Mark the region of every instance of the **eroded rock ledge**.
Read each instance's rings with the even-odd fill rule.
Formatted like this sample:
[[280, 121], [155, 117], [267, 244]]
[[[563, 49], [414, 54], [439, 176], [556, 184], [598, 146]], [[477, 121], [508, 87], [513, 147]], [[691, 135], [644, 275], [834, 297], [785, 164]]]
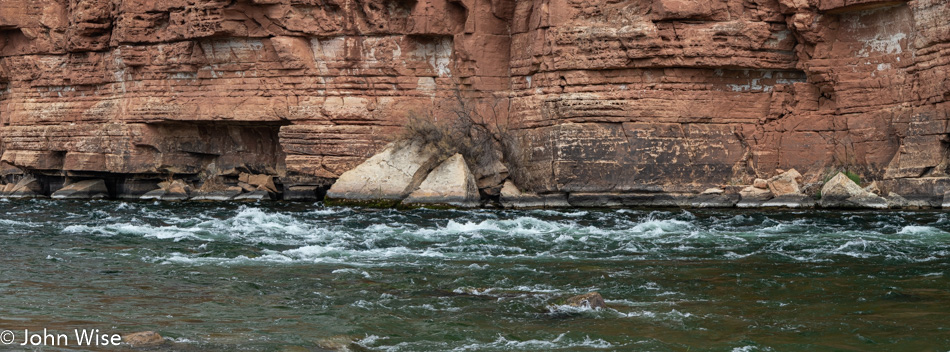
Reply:
[[[0, 2], [0, 188], [5, 196], [26, 197], [59, 195], [162, 199], [317, 199], [346, 173], [385, 149], [406, 123], [409, 113], [427, 110], [444, 113], [458, 94], [523, 137], [523, 170], [532, 182], [516, 185], [475, 175], [481, 203], [552, 206], [771, 206], [857, 204], [863, 199], [879, 206], [937, 207], [950, 189], [950, 20], [950, 4], [940, 0], [889, 1], [871, 0], [524, 0], [396, 0], [266, 1], [8, 0]], [[834, 202], [816, 196], [837, 171], [851, 171], [879, 198], [853, 195]], [[760, 184], [795, 169], [798, 191]], [[425, 180], [413, 175], [412, 189], [398, 190], [400, 203]], [[240, 180], [243, 174], [271, 180], [256, 185]], [[432, 199], [433, 193], [420, 192], [417, 199]]]
[[[785, 171], [769, 179], [756, 179], [753, 185], [711, 188], [699, 193], [632, 192], [628, 193], [579, 193], [575, 194], [555, 193], [540, 194], [522, 191], [509, 179], [504, 178], [499, 197], [480, 197], [475, 179], [462, 155], [456, 154], [448, 158], [440, 158], [436, 149], [419, 142], [399, 141], [388, 146], [381, 152], [355, 168], [343, 174], [327, 193], [327, 202], [331, 204], [354, 205], [377, 207], [476, 207], [480, 206], [512, 208], [609, 207], [753, 208], [846, 208], [850, 209], [931, 208], [947, 207], [943, 196], [917, 197], [913, 202], [893, 192], [882, 198], [876, 181], [862, 188], [856, 174], [839, 172], [821, 184], [800, 185], [803, 177], [796, 169]], [[812, 191], [806, 195], [802, 188]]]

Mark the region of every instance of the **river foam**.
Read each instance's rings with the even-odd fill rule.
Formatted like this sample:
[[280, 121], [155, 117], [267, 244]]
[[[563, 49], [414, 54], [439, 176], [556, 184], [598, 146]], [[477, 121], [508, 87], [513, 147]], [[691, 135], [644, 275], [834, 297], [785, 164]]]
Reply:
[[[103, 215], [93, 224], [70, 225], [61, 229], [64, 234], [100, 236], [134, 236], [147, 239], [194, 243], [195, 250], [148, 258], [159, 262], [197, 265], [224, 264], [344, 262], [356, 265], [375, 265], [395, 260], [409, 263], [434, 258], [466, 260], [543, 258], [558, 259], [613, 260], [636, 258], [643, 260], [749, 260], [762, 256], [802, 262], [831, 262], [842, 256], [854, 258], [885, 258], [898, 261], [932, 260], [934, 249], [941, 250], [948, 232], [928, 224], [903, 224], [855, 229], [848, 222], [867, 215], [853, 213], [841, 223], [817, 223], [811, 218], [785, 218], [758, 213], [698, 217], [689, 211], [561, 211], [551, 210], [520, 212], [442, 212], [423, 210], [418, 212], [376, 211], [329, 207], [293, 212], [276, 211], [244, 205], [225, 215], [196, 214], [186, 217], [176, 213], [144, 213], [136, 207], [120, 206], [116, 210], [129, 212], [131, 216]], [[231, 255], [198, 250], [197, 246], [209, 242], [270, 246], [250, 255]], [[23, 226], [13, 220], [1, 220], [16, 226]]]
[[[408, 210], [348, 208], [296, 203], [188, 203], [59, 202], [43, 201], [11, 201], [0, 216], [4, 266], [14, 268], [0, 283], [0, 305], [11, 308], [10, 315], [41, 317], [49, 310], [63, 316], [79, 313], [97, 327], [107, 321], [152, 322], [180, 350], [273, 350], [273, 342], [289, 348], [312, 348], [325, 338], [379, 351], [467, 350], [684, 350], [701, 346], [717, 350], [789, 350], [787, 343], [807, 334], [816, 345], [798, 351], [837, 345], [859, 350], [867, 341], [850, 341], [857, 331], [886, 348], [898, 343], [919, 343], [923, 346], [945, 345], [946, 270], [950, 257], [950, 222], [943, 212], [870, 212], [694, 210]], [[596, 291], [606, 299], [607, 308], [571, 307], [563, 304], [569, 297]], [[907, 325], [915, 329], [898, 337]]]

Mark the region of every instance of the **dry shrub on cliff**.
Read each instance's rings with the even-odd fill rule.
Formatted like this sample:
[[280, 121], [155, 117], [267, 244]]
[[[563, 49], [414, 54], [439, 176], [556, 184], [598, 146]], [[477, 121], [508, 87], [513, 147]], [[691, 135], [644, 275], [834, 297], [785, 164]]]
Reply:
[[[477, 177], [488, 177], [497, 176], [498, 188], [507, 175], [521, 188], [530, 184], [529, 175], [526, 171], [524, 145], [522, 135], [519, 131], [520, 123], [502, 115], [502, 100], [491, 98], [483, 100], [483, 104], [476, 104], [475, 99], [465, 98], [460, 89], [455, 89], [450, 113], [440, 119], [431, 111], [421, 112], [410, 112], [404, 132], [400, 139], [405, 140], [419, 141], [436, 148], [442, 156], [446, 158], [457, 153], [463, 156]], [[503, 164], [507, 169], [496, 167]]]

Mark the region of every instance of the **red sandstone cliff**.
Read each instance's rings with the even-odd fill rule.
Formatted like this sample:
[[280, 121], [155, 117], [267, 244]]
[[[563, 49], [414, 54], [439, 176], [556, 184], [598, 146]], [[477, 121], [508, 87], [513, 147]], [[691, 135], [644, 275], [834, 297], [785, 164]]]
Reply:
[[[950, 188], [948, 165], [950, 97], [950, 2], [943, 0], [888, 1], [844, 0], [267, 0], [218, 1], [184, 0], [0, 0], [0, 147], [3, 162], [25, 172], [52, 177], [118, 176], [116, 188], [135, 178], [207, 174], [237, 175], [240, 171], [278, 175], [285, 185], [324, 185], [382, 148], [405, 123], [408, 111], [442, 107], [457, 87], [475, 97], [500, 101], [505, 116], [517, 122], [525, 135], [534, 191], [571, 193], [688, 192], [715, 185], [751, 184], [753, 178], [773, 176], [777, 169], [796, 168], [810, 181], [819, 181], [833, 169], [849, 169], [904, 195], [941, 195]], [[2, 172], [21, 172], [5, 165]]]

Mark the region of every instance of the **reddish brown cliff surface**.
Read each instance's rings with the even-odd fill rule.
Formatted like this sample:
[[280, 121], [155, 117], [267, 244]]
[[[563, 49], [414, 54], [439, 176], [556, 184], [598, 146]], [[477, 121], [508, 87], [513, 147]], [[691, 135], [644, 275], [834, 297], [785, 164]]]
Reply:
[[0, 148], [4, 174], [30, 173], [54, 180], [61, 178], [108, 177], [113, 188], [129, 188], [131, 180], [203, 175], [236, 176], [241, 172], [277, 175], [284, 186], [325, 185], [378, 151], [398, 134], [411, 111], [444, 111], [458, 89], [479, 102], [490, 102], [524, 134], [532, 190], [543, 193], [616, 194], [696, 192], [712, 186], [745, 185], [777, 174], [776, 169], [796, 169], [804, 175], [803, 183], [820, 182], [837, 170], [850, 170], [902, 195], [942, 195], [947, 189], [950, 99], [950, 2], [941, 0], [889, 1], [845, 0], [371, 0], [0, 0]]

